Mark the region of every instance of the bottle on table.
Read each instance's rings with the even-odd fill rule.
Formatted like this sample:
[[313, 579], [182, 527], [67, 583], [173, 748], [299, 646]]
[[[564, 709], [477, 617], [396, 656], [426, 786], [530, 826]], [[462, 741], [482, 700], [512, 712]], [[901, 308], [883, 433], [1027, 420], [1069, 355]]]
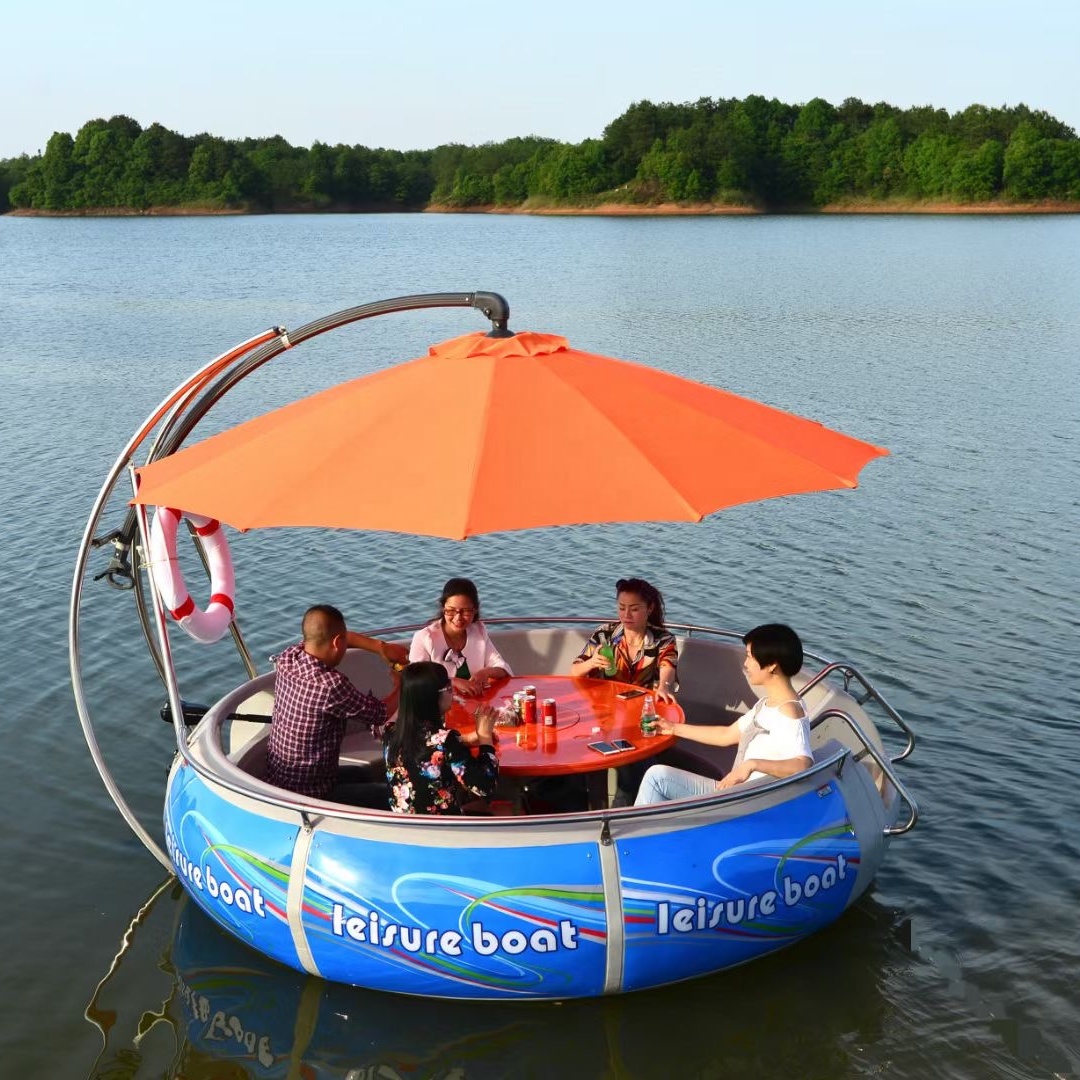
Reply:
[[640, 720], [640, 730], [643, 737], [652, 737], [658, 734], [658, 726], [659, 718], [656, 711], [653, 693], [645, 694]]

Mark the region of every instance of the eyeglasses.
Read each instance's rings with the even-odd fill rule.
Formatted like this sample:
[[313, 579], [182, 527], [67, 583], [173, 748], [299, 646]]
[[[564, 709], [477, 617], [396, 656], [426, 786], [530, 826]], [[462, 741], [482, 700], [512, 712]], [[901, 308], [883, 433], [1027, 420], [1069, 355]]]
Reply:
[[468, 618], [473, 616], [477, 613], [475, 608], [457, 608], [445, 607], [442, 609], [445, 617], [452, 619], [457, 618]]

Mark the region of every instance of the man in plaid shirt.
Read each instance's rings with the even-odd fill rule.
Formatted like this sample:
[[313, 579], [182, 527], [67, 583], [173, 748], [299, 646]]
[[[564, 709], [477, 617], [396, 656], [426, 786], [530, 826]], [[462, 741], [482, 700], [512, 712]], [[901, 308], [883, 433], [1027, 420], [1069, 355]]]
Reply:
[[330, 605], [316, 605], [306, 612], [302, 623], [303, 641], [284, 650], [276, 659], [275, 697], [267, 757], [267, 782], [299, 794], [348, 802], [354, 784], [339, 784], [338, 759], [347, 721], [356, 720], [367, 723], [376, 734], [385, 723], [389, 712], [397, 707], [398, 683], [395, 675], [393, 692], [383, 701], [357, 690], [344, 674], [336, 670], [347, 650], [348, 631], [342, 613]]

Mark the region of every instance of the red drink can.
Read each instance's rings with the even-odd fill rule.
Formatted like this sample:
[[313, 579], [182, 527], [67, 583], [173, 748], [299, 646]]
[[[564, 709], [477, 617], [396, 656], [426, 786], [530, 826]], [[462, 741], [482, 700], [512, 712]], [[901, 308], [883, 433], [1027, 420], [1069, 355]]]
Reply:
[[542, 719], [545, 727], [555, 727], [557, 719], [556, 699], [544, 699], [542, 706]]
[[537, 703], [535, 694], [531, 695], [526, 693], [522, 700], [522, 715], [523, 721], [527, 724], [535, 724], [537, 720]]

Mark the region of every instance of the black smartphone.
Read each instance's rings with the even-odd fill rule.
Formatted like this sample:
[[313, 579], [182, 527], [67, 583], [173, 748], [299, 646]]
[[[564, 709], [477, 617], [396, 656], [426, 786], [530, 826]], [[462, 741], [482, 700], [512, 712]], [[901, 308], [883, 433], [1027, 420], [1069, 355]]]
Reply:
[[604, 741], [598, 741], [587, 744], [589, 749], [604, 755], [613, 755], [620, 752], [614, 744]]
[[631, 688], [619, 692], [615, 695], [618, 699], [625, 700], [632, 699], [643, 695], [646, 691], [636, 688]]
[[624, 739], [616, 739], [612, 741], [612, 745], [619, 751], [626, 751], [634, 749], [634, 744], [628, 740]]

